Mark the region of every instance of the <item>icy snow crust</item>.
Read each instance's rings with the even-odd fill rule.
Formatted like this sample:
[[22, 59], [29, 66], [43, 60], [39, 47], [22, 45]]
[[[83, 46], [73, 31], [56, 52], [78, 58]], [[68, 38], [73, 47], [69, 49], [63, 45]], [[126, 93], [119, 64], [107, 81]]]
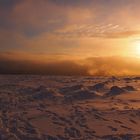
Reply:
[[45, 76], [23, 75], [0, 75], [0, 140], [136, 140], [140, 139], [140, 77], [75, 77], [69, 76], [65, 77], [61, 76]]

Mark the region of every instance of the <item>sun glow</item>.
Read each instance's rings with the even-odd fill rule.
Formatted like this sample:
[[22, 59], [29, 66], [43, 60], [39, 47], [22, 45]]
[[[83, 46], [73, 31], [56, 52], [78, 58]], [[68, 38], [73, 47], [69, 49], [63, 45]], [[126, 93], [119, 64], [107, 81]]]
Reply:
[[136, 54], [138, 56], [140, 56], [140, 40], [138, 40], [134, 42], [135, 55]]

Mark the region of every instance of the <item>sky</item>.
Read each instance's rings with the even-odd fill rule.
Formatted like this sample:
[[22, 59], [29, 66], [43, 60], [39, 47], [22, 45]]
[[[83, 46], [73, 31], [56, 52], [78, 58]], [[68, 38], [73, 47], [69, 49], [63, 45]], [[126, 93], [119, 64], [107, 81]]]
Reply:
[[139, 75], [140, 60], [140, 7], [140, 0], [67, 0], [0, 0], [0, 69], [0, 73], [34, 73], [70, 75], [130, 75], [134, 74]]

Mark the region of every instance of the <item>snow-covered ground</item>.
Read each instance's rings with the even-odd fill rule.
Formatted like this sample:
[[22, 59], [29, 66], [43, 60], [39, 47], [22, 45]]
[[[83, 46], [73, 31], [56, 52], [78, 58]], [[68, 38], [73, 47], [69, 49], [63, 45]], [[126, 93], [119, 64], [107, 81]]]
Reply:
[[140, 139], [140, 77], [79, 77], [73, 76], [69, 77], [57, 76], [44, 76], [22, 75], [0, 75], [0, 140], [70, 140], [135, 140]]

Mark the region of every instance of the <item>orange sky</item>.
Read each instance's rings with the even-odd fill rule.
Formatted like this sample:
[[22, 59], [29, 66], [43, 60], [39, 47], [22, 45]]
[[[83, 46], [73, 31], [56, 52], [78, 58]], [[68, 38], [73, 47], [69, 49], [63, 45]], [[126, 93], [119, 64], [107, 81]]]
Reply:
[[138, 61], [140, 54], [140, 14], [139, 16], [140, 10], [139, 8], [140, 2], [139, 0], [97, 0], [73, 0], [69, 1], [63, 0], [6, 0], [0, 2], [0, 56], [2, 59], [26, 61], [34, 61], [44, 63], [48, 63], [60, 61], [72, 61], [75, 63], [81, 64], [85, 63], [88, 58], [105, 58], [112, 57], [118, 58], [122, 57], [128, 59], [136, 58]]

